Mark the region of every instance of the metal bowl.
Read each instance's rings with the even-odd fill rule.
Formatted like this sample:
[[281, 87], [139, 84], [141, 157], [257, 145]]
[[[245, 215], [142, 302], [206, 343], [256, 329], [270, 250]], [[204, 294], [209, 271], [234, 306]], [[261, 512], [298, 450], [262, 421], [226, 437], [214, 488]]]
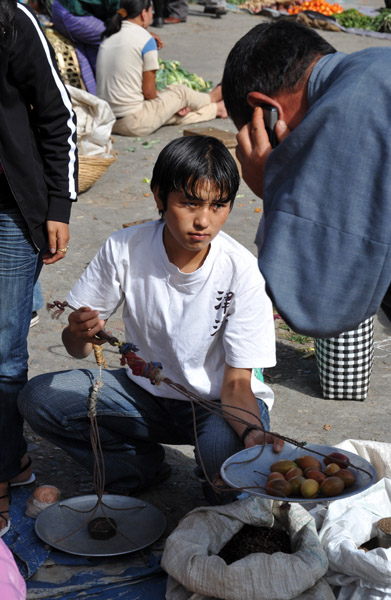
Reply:
[[[164, 532], [166, 525], [166, 519], [162, 512], [151, 504], [139, 499], [125, 496], [108, 494], [103, 496], [104, 505], [94, 511], [97, 501], [97, 495], [89, 495], [71, 498], [56, 503], [43, 510], [38, 516], [35, 523], [35, 531], [39, 538], [51, 546], [68, 553], [83, 556], [113, 556], [138, 551], [154, 543]], [[88, 520], [103, 516], [114, 519], [117, 525], [117, 533], [108, 540], [96, 540], [89, 536], [88, 529]]]
[[286, 459], [294, 461], [297, 457], [315, 452], [314, 456], [322, 462], [323, 456], [333, 452], [342, 453], [348, 457], [352, 467], [359, 467], [368, 473], [352, 468], [356, 477], [356, 483], [337, 496], [312, 498], [292, 497], [286, 498], [290, 502], [310, 503], [319, 502], [327, 502], [352, 496], [368, 488], [376, 482], [377, 477], [375, 469], [368, 461], [353, 453], [333, 447], [317, 444], [309, 444], [302, 448], [289, 443], [285, 443], [282, 451], [277, 455], [273, 450], [272, 443], [264, 446], [255, 446], [241, 451], [230, 457], [223, 463], [220, 473], [223, 480], [232, 488], [239, 488], [250, 494], [274, 500], [283, 498], [267, 494], [265, 489], [267, 477], [270, 472], [270, 465], [279, 460]]

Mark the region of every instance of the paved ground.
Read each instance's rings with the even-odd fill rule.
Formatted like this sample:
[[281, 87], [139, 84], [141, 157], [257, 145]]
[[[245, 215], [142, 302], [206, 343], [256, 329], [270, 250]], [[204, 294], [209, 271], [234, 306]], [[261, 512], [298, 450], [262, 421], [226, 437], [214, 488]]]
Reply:
[[[266, 378], [275, 392], [276, 400], [272, 415], [272, 429], [297, 439], [332, 445], [348, 438], [390, 441], [389, 397], [391, 365], [391, 329], [382, 313], [376, 317], [376, 355], [369, 396], [364, 402], [335, 401], [322, 399], [315, 361], [311, 352], [312, 341], [299, 339], [276, 322], [278, 342], [278, 365], [267, 370]], [[97, 250], [111, 232], [121, 228], [123, 223], [158, 217], [146, 179], [150, 178], [156, 156], [167, 142], [183, 133], [180, 127], [166, 127], [143, 141], [116, 137], [114, 142], [119, 158], [92, 188], [80, 196], [72, 214], [70, 247], [66, 259], [54, 266], [44, 268], [41, 279], [45, 301], [62, 300]], [[220, 20], [203, 14], [201, 6], [191, 5], [188, 23], [157, 29], [166, 45], [161, 54], [162, 59], [178, 59], [185, 68], [217, 83], [221, 78], [225, 57], [235, 42], [262, 18], [244, 13], [230, 13]], [[199, 486], [192, 473], [194, 465], [191, 447], [168, 447], [167, 456], [174, 469], [170, 480], [142, 496], [161, 508], [167, 516], [167, 534], [175, 527], [180, 517], [204, 501]], [[30, 451], [39, 484], [50, 483], [57, 485], [66, 497], [80, 495], [91, 489], [90, 477], [59, 449], [43, 441], [27, 429]], [[39, 324], [31, 330], [29, 338], [30, 362], [30, 377], [48, 371], [81, 367], [81, 363], [67, 355], [60, 341], [60, 333], [66, 322], [65, 316], [56, 322], [42, 309]], [[243, 183], [225, 230], [255, 253], [253, 242], [262, 204]], [[390, 46], [390, 41], [342, 33], [328, 32], [323, 34], [337, 49], [349, 52], [375, 45]], [[118, 357], [110, 347], [105, 352], [110, 367], [118, 367]], [[231, 121], [216, 120], [208, 125], [234, 131]], [[110, 330], [122, 337], [120, 317], [110, 322]], [[352, 284], [360, 285], [357, 274], [352, 274]], [[154, 142], [144, 146], [145, 141]]]

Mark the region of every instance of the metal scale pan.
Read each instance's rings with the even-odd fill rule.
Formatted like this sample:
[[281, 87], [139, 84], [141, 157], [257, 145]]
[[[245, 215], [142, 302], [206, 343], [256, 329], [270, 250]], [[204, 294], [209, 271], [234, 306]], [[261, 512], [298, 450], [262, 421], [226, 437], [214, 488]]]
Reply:
[[[244, 488], [244, 491], [250, 494], [274, 500], [282, 498], [270, 495], [263, 489], [256, 489], [266, 487], [267, 476], [270, 472], [270, 466], [275, 462], [282, 459], [294, 460], [298, 457], [307, 454], [312, 454], [312, 450], [326, 455], [332, 452], [340, 452], [348, 457], [352, 465], [363, 469], [369, 473], [367, 474], [355, 469], [351, 469], [356, 477], [356, 483], [337, 496], [311, 498], [293, 497], [285, 498], [290, 502], [310, 503], [319, 502], [327, 502], [352, 496], [367, 489], [376, 482], [377, 477], [375, 469], [368, 461], [353, 453], [333, 447], [317, 444], [309, 444], [302, 448], [289, 443], [285, 443], [282, 451], [278, 454], [273, 451], [272, 443], [265, 445], [263, 451], [261, 446], [255, 446], [241, 451], [230, 457], [223, 463], [220, 473], [226, 484], [234, 488]], [[316, 454], [312, 455], [322, 462], [323, 457]]]
[[[38, 516], [35, 523], [35, 531], [39, 538], [56, 549], [75, 555], [92, 557], [113, 556], [138, 551], [154, 543], [164, 532], [166, 525], [165, 515], [156, 507], [140, 499], [125, 496], [108, 494], [103, 496], [104, 508], [100, 506], [92, 516], [92, 510], [95, 506], [97, 501], [97, 495], [89, 495], [72, 498], [60, 501], [42, 511]], [[87, 522], [89, 518], [95, 518], [104, 516], [115, 519], [117, 531], [114, 536], [106, 540], [95, 540], [88, 533]]]

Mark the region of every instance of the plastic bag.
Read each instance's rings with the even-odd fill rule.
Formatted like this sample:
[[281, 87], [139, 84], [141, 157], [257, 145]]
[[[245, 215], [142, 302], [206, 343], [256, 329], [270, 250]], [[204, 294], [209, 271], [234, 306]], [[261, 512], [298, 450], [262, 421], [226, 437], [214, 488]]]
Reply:
[[368, 440], [362, 440], [348, 439], [336, 445], [337, 448], [344, 450], [344, 449], [357, 454], [372, 464], [376, 471], [378, 480], [384, 477], [391, 478], [391, 444], [387, 443]]
[[80, 155], [87, 156], [111, 156], [112, 150], [111, 132], [116, 119], [108, 103], [104, 100], [83, 90], [67, 85], [67, 89], [72, 99], [72, 105], [77, 117], [77, 142]]
[[350, 498], [343, 499], [331, 502], [319, 534], [322, 543], [329, 557], [330, 567], [326, 575], [327, 580], [333, 587], [337, 600], [382, 600], [391, 599], [391, 549], [377, 548], [366, 552], [358, 547], [376, 536], [376, 523], [381, 517], [391, 516], [391, 479], [384, 478], [367, 490]]
[[[165, 600], [202, 600], [213, 598], [228, 600], [291, 600], [295, 598], [302, 600], [334, 600], [334, 596], [328, 584], [321, 579], [328, 567], [327, 556], [320, 543], [313, 519], [306, 509], [296, 503], [290, 503], [290, 511], [280, 510], [280, 503], [253, 496], [224, 506], [202, 507], [194, 510], [184, 517], [178, 526], [167, 539], [162, 559], [162, 565], [169, 575]], [[245, 523], [257, 526], [282, 526], [289, 532], [293, 553], [289, 554], [278, 552], [270, 555], [265, 553], [253, 553], [229, 565], [217, 554]]]
[[0, 538], [0, 598], [3, 600], [25, 600], [26, 596], [26, 585], [24, 580], [19, 571], [12, 554], [4, 542]]

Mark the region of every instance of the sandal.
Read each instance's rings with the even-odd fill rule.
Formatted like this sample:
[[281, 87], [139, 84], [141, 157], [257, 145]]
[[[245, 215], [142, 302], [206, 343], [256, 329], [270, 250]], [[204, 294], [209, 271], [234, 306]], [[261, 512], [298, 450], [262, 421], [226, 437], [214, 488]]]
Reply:
[[[7, 524], [1, 529], [0, 530], [0, 538], [6, 534], [9, 530], [11, 525], [11, 521], [9, 516], [8, 517], [4, 516], [7, 514], [9, 515], [9, 508], [6, 510], [0, 511], [0, 518], [4, 520]], [[11, 503], [11, 499], [10, 488], [8, 488], [8, 493], [2, 496], [0, 496], [0, 500], [5, 499], [3, 498], [8, 498], [9, 504]]]
[[[29, 479], [22, 481], [14, 482], [10, 481], [9, 483], [10, 487], [16, 487], [24, 485], [28, 485], [34, 482], [36, 478], [34, 473], [32, 473]], [[32, 461], [30, 457], [28, 455], [27, 459], [28, 459], [26, 464], [20, 469], [19, 475], [26, 471], [32, 465]]]

